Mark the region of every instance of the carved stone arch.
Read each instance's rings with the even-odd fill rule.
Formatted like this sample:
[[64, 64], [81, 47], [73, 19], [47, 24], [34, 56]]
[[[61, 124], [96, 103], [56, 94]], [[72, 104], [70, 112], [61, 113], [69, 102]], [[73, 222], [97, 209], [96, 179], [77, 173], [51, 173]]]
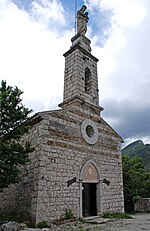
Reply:
[[99, 169], [99, 168], [96, 162], [91, 159], [90, 159], [85, 162], [84, 163], [81, 168], [80, 171], [79, 176], [79, 180], [83, 182], [95, 183], [99, 182], [100, 178], [101, 180], [101, 175]]
[[[94, 216], [97, 215], [102, 214], [102, 177], [99, 166], [98, 165], [93, 159], [88, 159], [90, 160], [86, 160], [80, 168], [78, 177], [79, 187], [79, 217], [80, 217], [92, 216], [93, 214], [92, 210], [90, 206], [92, 205], [94, 209]], [[87, 194], [88, 196], [90, 198], [87, 198]], [[87, 202], [89, 202], [88, 206], [87, 203]], [[85, 205], [86, 203], [86, 207]]]

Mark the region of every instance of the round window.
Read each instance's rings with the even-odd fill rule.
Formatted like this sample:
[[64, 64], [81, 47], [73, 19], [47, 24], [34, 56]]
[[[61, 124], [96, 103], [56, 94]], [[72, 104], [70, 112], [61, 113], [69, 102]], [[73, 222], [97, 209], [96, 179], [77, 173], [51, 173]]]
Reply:
[[81, 127], [81, 132], [83, 137], [87, 143], [91, 144], [95, 144], [97, 142], [98, 138], [98, 131], [97, 127], [95, 123], [89, 119], [86, 119], [82, 122]]

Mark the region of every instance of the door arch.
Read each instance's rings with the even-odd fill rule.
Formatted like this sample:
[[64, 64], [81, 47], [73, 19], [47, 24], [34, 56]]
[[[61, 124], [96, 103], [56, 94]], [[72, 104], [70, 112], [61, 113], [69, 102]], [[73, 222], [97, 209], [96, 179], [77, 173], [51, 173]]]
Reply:
[[102, 213], [102, 178], [97, 165], [94, 161], [90, 159], [83, 164], [80, 170], [79, 177], [80, 190], [80, 194], [79, 217], [95, 216]]

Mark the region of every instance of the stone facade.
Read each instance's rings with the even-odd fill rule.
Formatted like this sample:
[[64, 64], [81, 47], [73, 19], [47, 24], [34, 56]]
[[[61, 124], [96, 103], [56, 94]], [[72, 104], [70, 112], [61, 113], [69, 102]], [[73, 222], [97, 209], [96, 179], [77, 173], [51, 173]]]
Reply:
[[38, 113], [31, 119], [31, 129], [24, 139], [29, 139], [32, 144], [35, 148], [34, 152], [30, 154], [30, 162], [22, 169], [23, 180], [17, 185], [5, 190], [1, 195], [0, 200], [0, 213], [19, 213], [31, 217], [33, 224], [43, 220], [51, 221], [65, 215], [65, 209], [71, 209], [76, 217], [98, 215], [107, 212], [124, 212], [123, 188], [122, 171], [121, 146], [122, 139], [100, 115], [100, 113], [103, 109], [99, 105], [98, 88], [97, 65], [98, 59], [91, 55], [90, 40], [82, 35], [76, 35], [72, 40], [72, 45], [69, 51], [64, 54], [65, 58], [64, 93], [64, 101], [59, 105], [62, 109]]
[[150, 212], [150, 198], [142, 198], [138, 199], [135, 203], [134, 201], [134, 211], [137, 212], [142, 212], [143, 213]]

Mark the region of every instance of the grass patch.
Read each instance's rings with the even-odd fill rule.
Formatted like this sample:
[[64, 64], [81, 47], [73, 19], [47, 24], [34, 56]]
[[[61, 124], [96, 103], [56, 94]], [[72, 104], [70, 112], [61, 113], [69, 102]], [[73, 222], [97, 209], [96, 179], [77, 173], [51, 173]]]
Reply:
[[78, 221], [84, 224], [85, 223], [86, 223], [85, 219], [83, 218], [79, 218]]
[[132, 219], [132, 216], [126, 213], [107, 213], [105, 214], [101, 217], [106, 218], [112, 218], [125, 219]]
[[44, 220], [40, 222], [35, 226], [38, 228], [42, 228], [40, 229], [45, 228], [49, 228], [50, 227], [48, 223], [49, 222]]

